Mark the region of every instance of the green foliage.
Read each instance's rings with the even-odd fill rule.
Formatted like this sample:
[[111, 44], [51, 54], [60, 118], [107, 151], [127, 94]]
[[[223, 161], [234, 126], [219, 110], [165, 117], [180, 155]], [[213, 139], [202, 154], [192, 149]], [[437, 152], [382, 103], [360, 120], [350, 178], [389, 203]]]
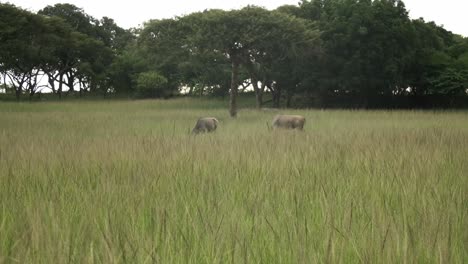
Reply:
[[55, 20], [50, 21], [42, 17], [38, 16], [17, 8], [13, 5], [0, 3], [0, 11], [2, 15], [0, 18], [0, 48], [0, 72], [8, 76], [10, 82], [15, 88], [17, 100], [24, 91], [29, 92], [31, 96], [37, 91], [37, 79], [40, 70], [44, 68], [54, 60], [53, 49], [50, 44], [55, 38], [55, 32], [57, 25]]
[[[312, 20], [320, 19], [319, 25], [322, 32], [322, 37], [326, 57], [324, 61], [325, 65], [324, 78], [329, 80], [332, 74], [336, 75], [334, 83], [329, 83], [327, 89], [334, 91], [347, 92], [358, 92], [364, 95], [390, 93], [396, 88], [406, 85], [401, 77], [402, 73], [408, 62], [408, 58], [411, 53], [411, 22], [401, 1], [359, 1], [350, 0], [346, 1], [324, 1], [322, 6], [314, 6], [318, 11], [310, 13]], [[309, 4], [305, 4], [305, 8], [309, 8]], [[320, 11], [320, 15], [315, 14]]]
[[167, 88], [168, 80], [157, 72], [151, 71], [149, 72], [144, 72], [139, 74], [137, 78], [137, 95], [141, 97], [151, 97], [155, 98], [158, 97], [166, 97], [170, 95], [171, 91]]
[[121, 94], [131, 94], [135, 93], [136, 89], [136, 79], [138, 74], [146, 70], [147, 64], [143, 57], [138, 53], [138, 49], [134, 46], [124, 50], [121, 54], [116, 56], [108, 70], [110, 86], [113, 88], [116, 93]]
[[115, 53], [120, 54], [125, 51], [128, 45], [129, 45], [135, 40], [135, 36], [130, 30], [126, 30], [118, 26], [113, 19], [107, 17], [103, 17], [99, 22], [97, 28], [99, 37], [98, 39], [102, 40], [105, 46], [111, 48]]
[[[26, 91], [32, 96], [38, 89], [40, 75], [45, 74], [54, 93], [61, 94], [65, 85], [71, 93], [79, 85], [80, 92], [136, 94], [139, 74], [146, 72], [157, 72], [167, 79], [166, 89], [171, 95], [182, 91], [198, 95], [226, 95], [229, 91], [236, 91], [240, 84], [252, 84], [257, 98], [257, 107], [261, 107], [263, 93], [268, 90], [276, 107], [283, 101], [289, 106], [291, 97], [316, 98], [339, 95], [357, 95], [368, 100], [381, 95], [406, 95], [449, 94], [466, 95], [466, 69], [468, 65], [468, 40], [450, 32], [432, 22], [427, 22], [422, 19], [411, 20], [403, 2], [399, 0], [303, 0], [297, 5], [286, 5], [272, 11], [260, 7], [250, 6], [235, 10], [208, 10], [170, 19], [150, 20], [140, 29], [123, 30], [110, 17], [96, 19], [72, 4], [57, 4], [49, 6], [34, 14], [9, 4], [0, 4], [0, 71], [8, 76], [18, 96]], [[235, 99], [237, 92], [230, 95]]]
[[63, 4], [59, 3], [52, 6], [47, 6], [38, 12], [38, 14], [43, 15], [50, 17], [59, 17], [63, 19], [73, 30], [89, 36], [96, 36], [97, 32], [95, 26], [99, 22], [94, 18], [87, 14], [86, 14], [84, 10], [72, 4], [67, 3]]
[[437, 76], [430, 78], [429, 80], [431, 84], [431, 89], [428, 90], [433, 94], [452, 94], [463, 95], [468, 92], [468, 68], [458, 70], [453, 68], [445, 68], [439, 72]]
[[70, 4], [57, 4], [53, 6], [48, 6], [38, 13], [49, 17], [62, 19], [64, 24], [70, 27], [52, 46], [56, 48], [55, 53], [56, 62], [49, 65], [47, 71], [49, 78], [67, 85], [69, 89], [73, 90], [77, 80], [85, 85], [93, 92], [101, 91], [105, 93], [110, 89], [110, 84], [108, 80], [109, 73], [107, 71], [114, 58], [113, 57], [118, 50], [124, 48], [125, 42], [118, 37], [126, 34], [124, 30], [118, 27], [111, 19], [105, 18], [102, 19], [102, 25], [94, 18], [86, 14], [82, 9]]

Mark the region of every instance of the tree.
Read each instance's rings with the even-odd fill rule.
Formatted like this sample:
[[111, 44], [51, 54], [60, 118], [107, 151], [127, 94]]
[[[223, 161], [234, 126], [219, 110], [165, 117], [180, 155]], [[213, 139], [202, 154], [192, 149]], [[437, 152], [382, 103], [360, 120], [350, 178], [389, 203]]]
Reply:
[[[273, 96], [273, 105], [279, 108], [283, 90], [286, 92], [286, 106], [289, 108], [292, 96], [298, 91], [300, 85], [303, 85], [305, 80], [312, 77], [313, 69], [317, 62], [317, 58], [320, 52], [320, 44], [319, 37], [320, 35], [314, 22], [310, 22], [296, 17], [299, 8], [286, 7], [280, 7], [277, 11], [271, 12], [270, 16], [266, 18], [272, 26], [268, 33], [269, 39], [261, 43], [261, 52], [258, 52], [255, 61], [257, 64], [257, 69], [261, 69], [261, 75], [263, 80], [262, 87], [266, 86], [270, 91]], [[261, 96], [263, 88], [255, 88], [259, 91], [260, 99], [257, 95], [257, 107], [261, 106]]]
[[145, 24], [139, 35], [137, 42], [137, 48], [143, 62], [144, 67], [144, 71], [155, 71], [167, 78], [167, 87], [172, 93], [178, 90], [182, 85], [190, 83], [191, 73], [186, 69], [182, 69], [183, 65], [189, 61], [189, 55], [190, 51], [187, 47], [186, 40], [187, 35], [191, 34], [191, 28], [181, 23], [176, 19], [165, 19], [161, 20], [151, 20]]
[[72, 30], [89, 36], [98, 37], [98, 31], [96, 26], [98, 25], [99, 21], [87, 14], [86, 14], [84, 10], [72, 4], [56, 4], [52, 6], [47, 6], [38, 12], [38, 14], [43, 15], [50, 17], [59, 17], [63, 19], [70, 26]]
[[[48, 6], [38, 12], [41, 15], [52, 18], [60, 18], [70, 29], [59, 32], [58, 37], [52, 46], [55, 47], [54, 54], [55, 59], [54, 63], [49, 64], [46, 70], [52, 90], [57, 92], [61, 98], [64, 83], [68, 88], [69, 92], [73, 92], [76, 84], [78, 84], [82, 87], [87, 87], [92, 91], [100, 90], [107, 92], [109, 84], [105, 84], [107, 78], [105, 71], [111, 63], [113, 59], [112, 48], [121, 47], [115, 42], [117, 34], [123, 34], [111, 19], [104, 18], [105, 27], [99, 28], [99, 21], [85, 13], [82, 9], [70, 4], [57, 4], [53, 6]], [[56, 91], [54, 82], [58, 82], [59, 86]], [[111, 31], [115, 31], [113, 36]]]
[[262, 97], [262, 91], [257, 85], [259, 79], [263, 80], [266, 85], [266, 70], [275, 61], [280, 61], [285, 57], [298, 54], [294, 54], [295, 48], [302, 43], [309, 42], [312, 38], [306, 34], [307, 30], [305, 22], [283, 13], [270, 11], [254, 6], [249, 6], [240, 10], [227, 11], [217, 10], [211, 10], [200, 13], [195, 13], [183, 18], [184, 23], [193, 26], [193, 33], [188, 40], [189, 49], [194, 53], [207, 52], [221, 55], [228, 59], [231, 65], [230, 106], [230, 115], [235, 118], [237, 114], [237, 97], [240, 81], [241, 66], [244, 66], [248, 73], [257, 95], [257, 106], [261, 107]]
[[[414, 33], [413, 42], [413, 52], [411, 55], [410, 62], [404, 72], [404, 77], [410, 88], [410, 94], [414, 95], [437, 94], [454, 94], [462, 92], [465, 75], [465, 70], [468, 65], [463, 63], [463, 57], [468, 48], [462, 37], [458, 39], [453, 34], [432, 22], [426, 22], [421, 18], [412, 21], [412, 28]], [[406, 93], [406, 87], [397, 92], [400, 93]]]
[[202, 51], [210, 52], [221, 55], [228, 59], [231, 65], [230, 103], [230, 113], [231, 117], [237, 117], [237, 98], [239, 82], [239, 74], [241, 62], [248, 57], [248, 49], [259, 39], [246, 37], [255, 26], [249, 25], [243, 21], [243, 17], [235, 11], [211, 10], [200, 13], [195, 13], [188, 16], [184, 17], [182, 22], [186, 25], [190, 25], [193, 29], [193, 33], [189, 36], [188, 43], [188, 49], [195, 53]]
[[439, 59], [433, 57], [431, 61], [434, 71], [431, 76], [428, 77], [428, 81], [430, 85], [428, 92], [432, 94], [466, 95], [468, 87], [468, 39], [458, 38], [454, 37], [455, 43], [448, 48], [446, 53], [439, 54]]
[[135, 36], [131, 30], [126, 30], [118, 26], [113, 19], [107, 17], [103, 17], [97, 24], [96, 30], [98, 37], [97, 39], [102, 41], [106, 47], [110, 47], [115, 54], [120, 54], [125, 51], [128, 45], [132, 44], [135, 40]]
[[114, 89], [114, 92], [122, 94], [132, 94], [136, 93], [136, 81], [138, 74], [147, 70], [147, 64], [144, 58], [140, 53], [135, 43], [128, 46], [122, 53], [117, 55], [114, 59], [108, 70], [109, 81], [109, 85]]
[[2, 14], [0, 18], [0, 28], [3, 28], [0, 32], [0, 69], [5, 76], [8, 76], [10, 82], [15, 89], [16, 98], [19, 100], [23, 91], [29, 92], [30, 98], [35, 94], [38, 88], [38, 75], [46, 63], [50, 61], [51, 57], [51, 51], [49, 43], [51, 37], [53, 21], [49, 21], [29, 12], [20, 9], [10, 4], [0, 4], [0, 10]]
[[402, 1], [396, 0], [380, 0], [370, 1], [347, 0], [337, 1], [324, 0], [322, 1], [303, 1], [300, 6], [303, 11], [298, 13], [313, 21], [318, 21], [319, 29], [323, 32], [321, 36], [325, 55], [323, 62], [324, 66], [321, 74], [321, 84], [329, 93], [360, 94], [363, 98], [366, 104], [374, 95], [391, 94], [396, 90], [407, 85], [403, 77], [403, 73], [411, 61], [414, 50], [413, 35], [410, 19]]

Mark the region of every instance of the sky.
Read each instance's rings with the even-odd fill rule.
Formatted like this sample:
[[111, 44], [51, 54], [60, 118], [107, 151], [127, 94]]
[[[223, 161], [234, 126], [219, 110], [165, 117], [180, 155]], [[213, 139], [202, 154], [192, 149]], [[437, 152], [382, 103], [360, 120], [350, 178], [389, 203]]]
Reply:
[[[124, 28], [137, 27], [150, 19], [170, 18], [208, 9], [218, 8], [227, 10], [240, 8], [250, 4], [264, 7], [269, 9], [273, 9], [281, 5], [288, 4], [296, 5], [300, 0], [232, 0], [228, 1], [220, 0], [199, 0], [195, 1], [169, 0], [162, 1], [152, 0], [112, 1], [86, 0], [64, 0], [60, 1], [54, 0], [10, 0], [6, 1], [28, 10], [35, 12], [48, 5], [67, 2], [84, 9], [86, 13], [98, 19], [106, 16], [115, 20], [118, 25]], [[422, 17], [427, 21], [433, 21], [437, 24], [454, 33], [468, 37], [468, 15], [465, 14], [468, 9], [468, 0], [404, 0], [408, 11], [411, 18], [417, 18]]]

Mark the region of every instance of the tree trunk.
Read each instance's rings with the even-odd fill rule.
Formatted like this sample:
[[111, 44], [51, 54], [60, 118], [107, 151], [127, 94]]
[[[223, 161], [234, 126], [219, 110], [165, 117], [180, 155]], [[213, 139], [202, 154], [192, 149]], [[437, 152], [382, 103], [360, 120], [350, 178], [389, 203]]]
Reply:
[[16, 88], [15, 86], [15, 93], [16, 99], [19, 103], [20, 99], [21, 93], [21, 88]]
[[69, 88], [68, 93], [66, 94], [74, 93], [74, 77], [73, 72], [69, 71], [67, 74], [67, 85]]
[[3, 75], [3, 84], [5, 92], [6, 93], [8, 93], [8, 89], [6, 77], [6, 73], [1, 74]]
[[29, 79], [29, 100], [31, 101], [33, 97], [37, 91], [37, 80], [39, 72], [40, 71], [33, 72], [33, 69], [31, 72], [31, 75]]
[[78, 79], [79, 89], [79, 96], [81, 99], [82, 95], [82, 85], [81, 78]]
[[263, 102], [263, 98], [264, 81], [262, 84], [262, 88], [261, 90], [258, 86], [258, 77], [257, 72], [253, 63], [251, 62], [250, 62], [246, 64], [246, 66], [250, 75], [251, 83], [254, 89], [255, 94], [256, 98], [256, 106], [257, 110], [261, 109]]
[[18, 86], [16, 87], [15, 88], [16, 98], [18, 103], [20, 101], [20, 97], [22, 93], [24, 82], [25, 84], [25, 75], [23, 74], [21, 78], [21, 81], [18, 82]]
[[34, 90], [35, 88], [32, 83], [31, 80], [28, 85], [29, 87], [28, 86], [29, 96], [29, 101], [32, 101], [33, 95], [34, 97], [35, 90]]
[[273, 106], [275, 108], [279, 108], [279, 97], [277, 93], [275, 92], [277, 91], [273, 92], [272, 96]]
[[279, 108], [280, 106], [281, 90], [279, 87], [280, 86], [276, 84], [274, 89], [272, 89], [273, 103], [273, 107], [275, 108]]
[[202, 97], [204, 92], [205, 87], [203, 84], [200, 88], [200, 92], [199, 96]]
[[291, 106], [292, 99], [295, 92], [296, 83], [288, 83], [288, 84], [285, 88], [286, 102], [286, 108], [290, 108]]
[[290, 108], [291, 106], [292, 94], [291, 92], [287, 92], [286, 98], [287, 96], [286, 103], [286, 108]]
[[259, 95], [257, 99], [257, 101], [260, 105], [261, 108], [263, 105], [263, 96], [265, 91], [266, 85], [267, 84], [266, 77], [265, 77], [262, 82], [262, 84], [259, 90]]
[[253, 86], [256, 98], [256, 106], [257, 110], [261, 109], [263, 101], [262, 97], [263, 97], [262, 91], [261, 90], [258, 86], [258, 81], [256, 77], [255, 76], [251, 76], [252, 83], [252, 87]]
[[55, 79], [50, 74], [46, 74], [48, 75], [48, 82], [52, 91], [53, 95], [54, 94], [57, 92], [55, 88]]
[[[9, 74], [8, 75], [8, 76], [10, 80], [11, 84], [13, 87], [15, 91], [15, 96], [18, 103], [20, 100], [21, 93], [22, 89], [22, 86], [24, 81], [24, 77], [20, 79], [16, 78], [16, 77]], [[18, 85], [15, 84], [17, 83]], [[6, 81], [5, 82], [6, 84]]]
[[63, 81], [63, 74], [60, 74], [59, 79], [59, 85], [58, 92], [59, 98], [60, 100], [62, 95]]
[[256, 92], [256, 107], [259, 111], [260, 110], [263, 104], [263, 94], [261, 90], [258, 90], [257, 94]]
[[238, 87], [238, 83], [239, 65], [240, 67], [239, 62], [234, 56], [232, 59], [232, 73], [231, 78], [230, 99], [230, 107], [229, 112], [231, 117], [236, 118], [237, 116], [237, 103]]

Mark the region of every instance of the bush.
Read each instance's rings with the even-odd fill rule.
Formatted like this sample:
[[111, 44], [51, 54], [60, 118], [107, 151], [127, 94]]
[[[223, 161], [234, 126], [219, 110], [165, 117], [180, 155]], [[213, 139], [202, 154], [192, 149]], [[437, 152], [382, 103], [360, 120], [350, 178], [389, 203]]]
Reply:
[[145, 72], [139, 74], [137, 78], [137, 96], [145, 98], [149, 97], [153, 98], [164, 97], [168, 97], [170, 94], [170, 89], [168, 89], [168, 80], [157, 72], [153, 71]]

